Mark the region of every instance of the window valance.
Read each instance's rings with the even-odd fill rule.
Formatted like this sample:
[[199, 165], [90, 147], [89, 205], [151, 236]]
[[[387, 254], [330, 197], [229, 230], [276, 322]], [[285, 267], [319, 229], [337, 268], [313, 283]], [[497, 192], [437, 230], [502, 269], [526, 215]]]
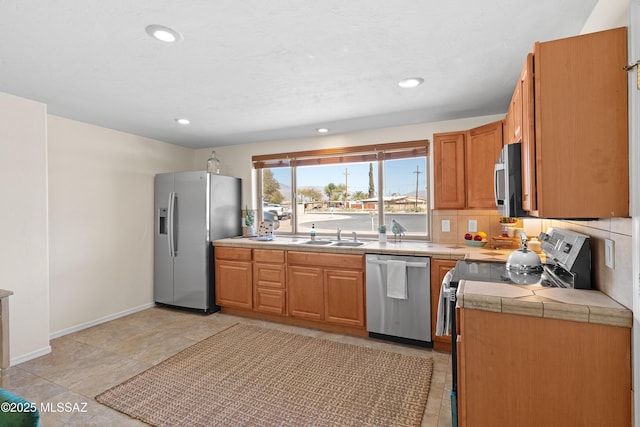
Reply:
[[304, 151], [264, 155], [257, 155], [252, 157], [253, 167], [256, 169], [301, 166], [322, 165], [345, 163], [366, 162], [428, 156], [429, 150], [429, 140], [424, 140], [369, 145]]

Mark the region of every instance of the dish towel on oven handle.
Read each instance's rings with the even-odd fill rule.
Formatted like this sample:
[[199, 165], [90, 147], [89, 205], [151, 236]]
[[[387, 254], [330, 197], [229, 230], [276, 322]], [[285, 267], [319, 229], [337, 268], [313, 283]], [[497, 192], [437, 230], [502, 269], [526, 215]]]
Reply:
[[407, 281], [406, 262], [399, 260], [387, 260], [387, 298], [404, 299], [408, 299], [407, 290]]
[[450, 335], [451, 328], [450, 303], [450, 282], [453, 275], [454, 269], [450, 269], [445, 275], [442, 282], [438, 304], [436, 330], [435, 332], [436, 336]]

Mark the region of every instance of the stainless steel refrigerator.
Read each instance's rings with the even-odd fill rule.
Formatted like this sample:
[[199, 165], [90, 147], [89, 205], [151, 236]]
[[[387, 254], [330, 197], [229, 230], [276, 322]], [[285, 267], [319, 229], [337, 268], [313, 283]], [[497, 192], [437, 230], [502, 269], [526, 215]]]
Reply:
[[202, 171], [159, 174], [155, 176], [154, 219], [154, 302], [179, 307], [202, 310], [207, 313], [220, 309], [215, 305], [214, 284], [213, 249], [211, 244], [213, 240], [241, 235], [241, 179], [213, 174]]

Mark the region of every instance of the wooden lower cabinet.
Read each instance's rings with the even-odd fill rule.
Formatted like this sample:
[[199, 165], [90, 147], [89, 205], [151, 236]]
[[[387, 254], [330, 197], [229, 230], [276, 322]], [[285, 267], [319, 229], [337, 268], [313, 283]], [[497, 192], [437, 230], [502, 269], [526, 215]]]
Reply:
[[324, 275], [324, 299], [325, 321], [354, 326], [365, 327], [364, 308], [364, 286], [363, 273], [359, 271], [335, 270], [325, 270]]
[[254, 311], [269, 313], [280, 315], [287, 315], [286, 300], [286, 256], [285, 251], [281, 250], [270, 250], [254, 249], [253, 277], [254, 293]]
[[260, 249], [215, 247], [216, 302], [226, 313], [242, 315], [332, 331], [366, 336], [364, 266], [364, 255], [359, 255]]
[[323, 270], [319, 268], [295, 266], [288, 266], [288, 310], [289, 316], [315, 320], [324, 320], [324, 283]]
[[431, 285], [431, 333], [434, 349], [444, 351], [451, 352], [451, 337], [446, 335], [440, 336], [435, 335], [436, 328], [438, 304], [439, 300], [442, 281], [449, 270], [455, 267], [457, 260], [448, 260], [432, 259], [431, 264], [431, 275], [430, 279]]
[[364, 263], [362, 255], [352, 255], [288, 251], [288, 311], [290, 316], [308, 319], [321, 320], [327, 323], [365, 329]]
[[631, 426], [631, 329], [627, 328], [544, 318], [497, 313], [463, 308], [460, 312], [461, 333], [459, 343], [458, 388], [458, 417], [460, 426]]
[[214, 249], [215, 259], [215, 279], [216, 305], [249, 309], [253, 308], [252, 262], [251, 249], [239, 248], [229, 248], [221, 247]]
[[256, 287], [254, 291], [254, 307], [255, 311], [284, 315], [286, 314], [286, 291], [283, 290], [266, 288]]

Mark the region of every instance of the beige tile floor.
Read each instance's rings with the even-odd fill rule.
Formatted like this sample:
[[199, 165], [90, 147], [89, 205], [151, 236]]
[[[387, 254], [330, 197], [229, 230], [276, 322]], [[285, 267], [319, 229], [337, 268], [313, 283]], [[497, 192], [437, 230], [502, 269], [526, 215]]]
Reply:
[[208, 315], [155, 307], [56, 339], [51, 342], [52, 353], [9, 368], [2, 378], [2, 387], [36, 404], [39, 409], [44, 405], [46, 410], [41, 412], [42, 426], [141, 426], [146, 425], [98, 403], [94, 399], [95, 395], [135, 375], [181, 350], [235, 323], [250, 323], [313, 336], [410, 354], [431, 354], [434, 362], [431, 386], [422, 426], [451, 426], [450, 403], [451, 363], [449, 354], [371, 339], [346, 336], [217, 313]]

